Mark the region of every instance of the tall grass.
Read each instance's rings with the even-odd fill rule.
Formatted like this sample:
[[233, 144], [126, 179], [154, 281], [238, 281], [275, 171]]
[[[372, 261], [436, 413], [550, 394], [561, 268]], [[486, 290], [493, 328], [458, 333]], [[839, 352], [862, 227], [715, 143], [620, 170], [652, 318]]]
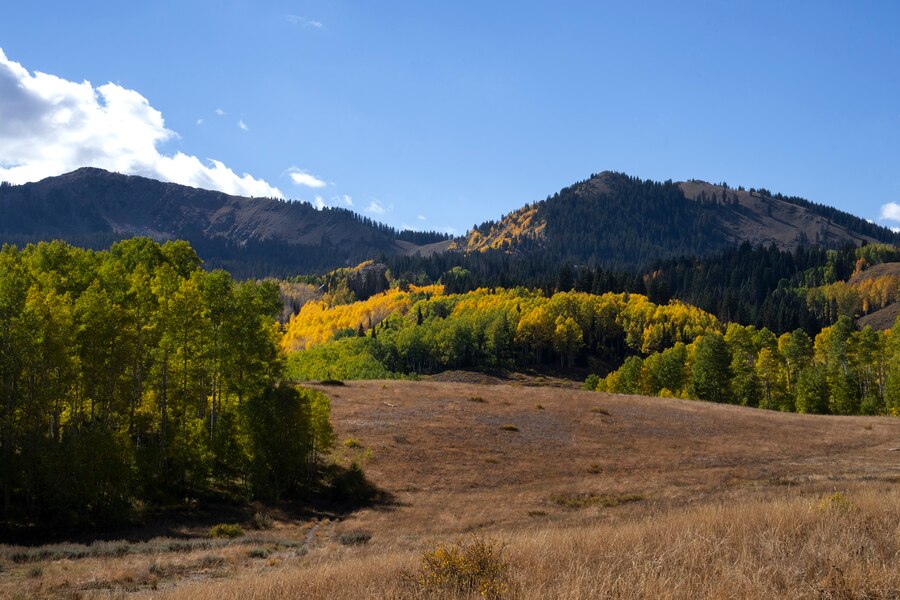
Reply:
[[[868, 490], [847, 493], [840, 503], [821, 496], [739, 501], [684, 508], [622, 523], [519, 531], [491, 531], [492, 536], [505, 539], [508, 565], [509, 597], [517, 600], [627, 598], [900, 598], [900, 490]], [[427, 549], [373, 547], [339, 555], [323, 551], [299, 566], [260, 576], [247, 576], [223, 583], [181, 586], [162, 596], [171, 599], [226, 600], [235, 599], [414, 598], [419, 591], [406, 584], [402, 574], [417, 567]], [[479, 597], [463, 591], [449, 591], [440, 597], [455, 599]]]

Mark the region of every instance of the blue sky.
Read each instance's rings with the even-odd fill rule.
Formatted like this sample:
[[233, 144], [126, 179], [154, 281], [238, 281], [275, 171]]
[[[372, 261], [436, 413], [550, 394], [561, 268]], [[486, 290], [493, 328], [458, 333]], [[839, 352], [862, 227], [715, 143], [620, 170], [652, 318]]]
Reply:
[[[83, 162], [256, 195], [278, 192], [289, 198], [349, 207], [393, 225], [463, 231], [607, 168], [658, 180], [696, 178], [779, 191], [836, 206], [887, 225], [900, 225], [900, 179], [900, 4], [893, 2], [519, 2], [183, 1], [160, 0], [151, 2], [19, 2], [2, 9], [0, 43], [9, 73], [0, 73], [0, 179], [20, 180]], [[75, 109], [62, 115], [48, 99], [61, 97]], [[56, 77], [40, 83], [34, 72]], [[24, 85], [31, 95], [16, 95]]]

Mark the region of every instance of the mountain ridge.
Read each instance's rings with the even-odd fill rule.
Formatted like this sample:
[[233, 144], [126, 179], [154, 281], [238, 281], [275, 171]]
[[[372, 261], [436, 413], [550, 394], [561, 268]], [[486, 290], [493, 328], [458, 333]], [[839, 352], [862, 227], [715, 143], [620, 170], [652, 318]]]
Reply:
[[876, 242], [897, 243], [900, 237], [892, 231], [845, 212], [799, 198], [787, 197], [762, 190], [726, 187], [697, 180], [656, 182], [609, 171], [604, 171], [566, 188], [542, 201], [531, 203], [504, 216], [498, 221], [489, 221], [472, 229], [455, 244], [457, 248], [468, 251], [496, 250], [526, 255], [544, 253], [554, 254], [559, 261], [631, 268], [640, 267], [655, 260], [684, 255], [703, 255], [746, 242], [756, 245], [772, 245], [789, 250], [803, 244], [815, 244], [829, 247]]
[[237, 196], [88, 167], [33, 183], [0, 186], [0, 242], [24, 243], [59, 238], [79, 245], [101, 248], [118, 239], [139, 235], [161, 240], [187, 239], [210, 267], [224, 267], [239, 277], [290, 276], [306, 272], [322, 272], [384, 256], [426, 256], [451, 250], [467, 253], [498, 252], [551, 263], [589, 265], [636, 271], [658, 260], [681, 256], [703, 256], [747, 242], [790, 250], [804, 244], [832, 247], [877, 242], [898, 243], [900, 235], [835, 208], [763, 190], [736, 188], [697, 180], [656, 182], [606, 170], [567, 187], [541, 201], [529, 203], [495, 221], [486, 221], [457, 239], [434, 232], [400, 231], [343, 208], [318, 209], [307, 202]]

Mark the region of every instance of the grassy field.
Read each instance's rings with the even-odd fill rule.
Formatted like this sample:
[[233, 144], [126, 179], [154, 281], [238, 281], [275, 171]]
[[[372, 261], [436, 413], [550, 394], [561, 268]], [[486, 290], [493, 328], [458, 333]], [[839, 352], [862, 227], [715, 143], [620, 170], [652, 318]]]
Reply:
[[492, 385], [439, 381], [403, 382], [354, 382], [321, 388], [332, 397], [338, 461], [362, 463], [368, 478], [385, 494], [384, 502], [343, 517], [301, 521], [278, 513], [241, 523], [247, 534], [233, 539], [206, 539], [207, 527], [183, 527], [175, 537], [154, 537], [147, 540], [29, 547], [0, 546], [0, 598], [158, 598], [214, 600], [257, 598], [482, 598], [447, 579], [427, 578], [421, 568], [423, 554], [441, 545], [484, 543], [503, 546], [494, 570], [497, 585], [483, 591], [505, 598], [899, 598], [900, 586], [900, 419], [795, 415], [688, 401], [600, 394], [522, 381]]

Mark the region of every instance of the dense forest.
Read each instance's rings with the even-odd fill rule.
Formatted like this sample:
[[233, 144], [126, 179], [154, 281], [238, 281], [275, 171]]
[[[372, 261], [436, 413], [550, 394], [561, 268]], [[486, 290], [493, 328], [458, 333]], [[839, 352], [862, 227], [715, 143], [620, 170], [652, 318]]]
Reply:
[[768, 330], [731, 324], [724, 333], [712, 332], [700, 336], [690, 343], [676, 343], [672, 347], [645, 357], [633, 356], [627, 358], [621, 368], [602, 379], [594, 375], [586, 381], [586, 388], [616, 393], [683, 397], [779, 410], [826, 414], [883, 414], [900, 415], [900, 321], [889, 332], [875, 332], [869, 326], [857, 331], [848, 317], [840, 317], [834, 325], [823, 329], [814, 339], [801, 330], [776, 336]]
[[647, 295], [654, 302], [662, 303], [675, 299], [694, 305], [717, 316], [722, 322], [736, 322], [782, 333], [801, 328], [813, 335], [823, 327], [834, 323], [839, 316], [862, 316], [893, 301], [895, 293], [876, 282], [855, 286], [842, 283], [856, 273], [876, 265], [900, 260], [900, 254], [894, 246], [882, 244], [848, 245], [831, 249], [803, 244], [793, 251], [745, 244], [706, 256], [688, 256], [657, 261], [638, 273], [559, 263], [544, 252], [522, 257], [495, 250], [467, 254], [447, 253], [425, 257], [411, 256], [383, 257], [393, 283], [397, 285], [443, 283], [449, 293], [460, 293], [483, 287], [525, 287], [542, 290], [546, 294], [572, 290], [596, 294], [629, 292]]
[[97, 252], [75, 248], [59, 241], [18, 248], [6, 245], [0, 252], [0, 482], [3, 521], [8, 524], [33, 523], [60, 526], [127, 519], [135, 510], [230, 490], [239, 496], [268, 499], [299, 491], [314, 474], [319, 455], [331, 442], [328, 399], [324, 395], [282, 384], [282, 360], [276, 316], [282, 308], [276, 284], [234, 281], [225, 271], [202, 271], [196, 252], [185, 242], [156, 243], [144, 237], [113, 244], [109, 251]]
[[726, 326], [709, 313], [677, 301], [657, 305], [643, 295], [627, 293], [597, 295], [580, 292], [560, 292], [550, 296], [520, 288], [509, 290], [484, 288], [461, 294], [445, 294], [441, 286], [411, 287], [408, 291], [390, 290], [360, 302], [332, 306], [323, 301], [308, 303], [290, 323], [282, 342], [290, 353], [288, 372], [298, 379], [352, 378], [382, 378], [462, 368], [510, 370], [551, 365], [567, 370], [578, 365], [602, 372], [619, 367], [604, 378], [589, 376], [587, 388], [613, 392], [686, 397], [784, 410], [844, 414], [896, 414], [900, 408], [900, 347], [894, 342], [900, 333], [877, 333], [868, 328], [857, 331], [848, 317], [842, 316], [812, 337], [801, 329], [778, 336], [767, 329], [733, 323]]
[[479, 289], [469, 293], [444, 295], [442, 286], [412, 287], [408, 291], [392, 290], [352, 304], [330, 306], [324, 301], [307, 303], [290, 322], [282, 342], [289, 353], [289, 372], [298, 379], [367, 378], [465, 368], [492, 369], [515, 369], [544, 365], [569, 368], [578, 365], [585, 367], [618, 366], [627, 355], [664, 349], [676, 341], [689, 342], [701, 334], [721, 328], [714, 316], [679, 302], [657, 305], [641, 295], [628, 293], [596, 295], [577, 292], [563, 292], [548, 296], [521, 288], [506, 290]]

